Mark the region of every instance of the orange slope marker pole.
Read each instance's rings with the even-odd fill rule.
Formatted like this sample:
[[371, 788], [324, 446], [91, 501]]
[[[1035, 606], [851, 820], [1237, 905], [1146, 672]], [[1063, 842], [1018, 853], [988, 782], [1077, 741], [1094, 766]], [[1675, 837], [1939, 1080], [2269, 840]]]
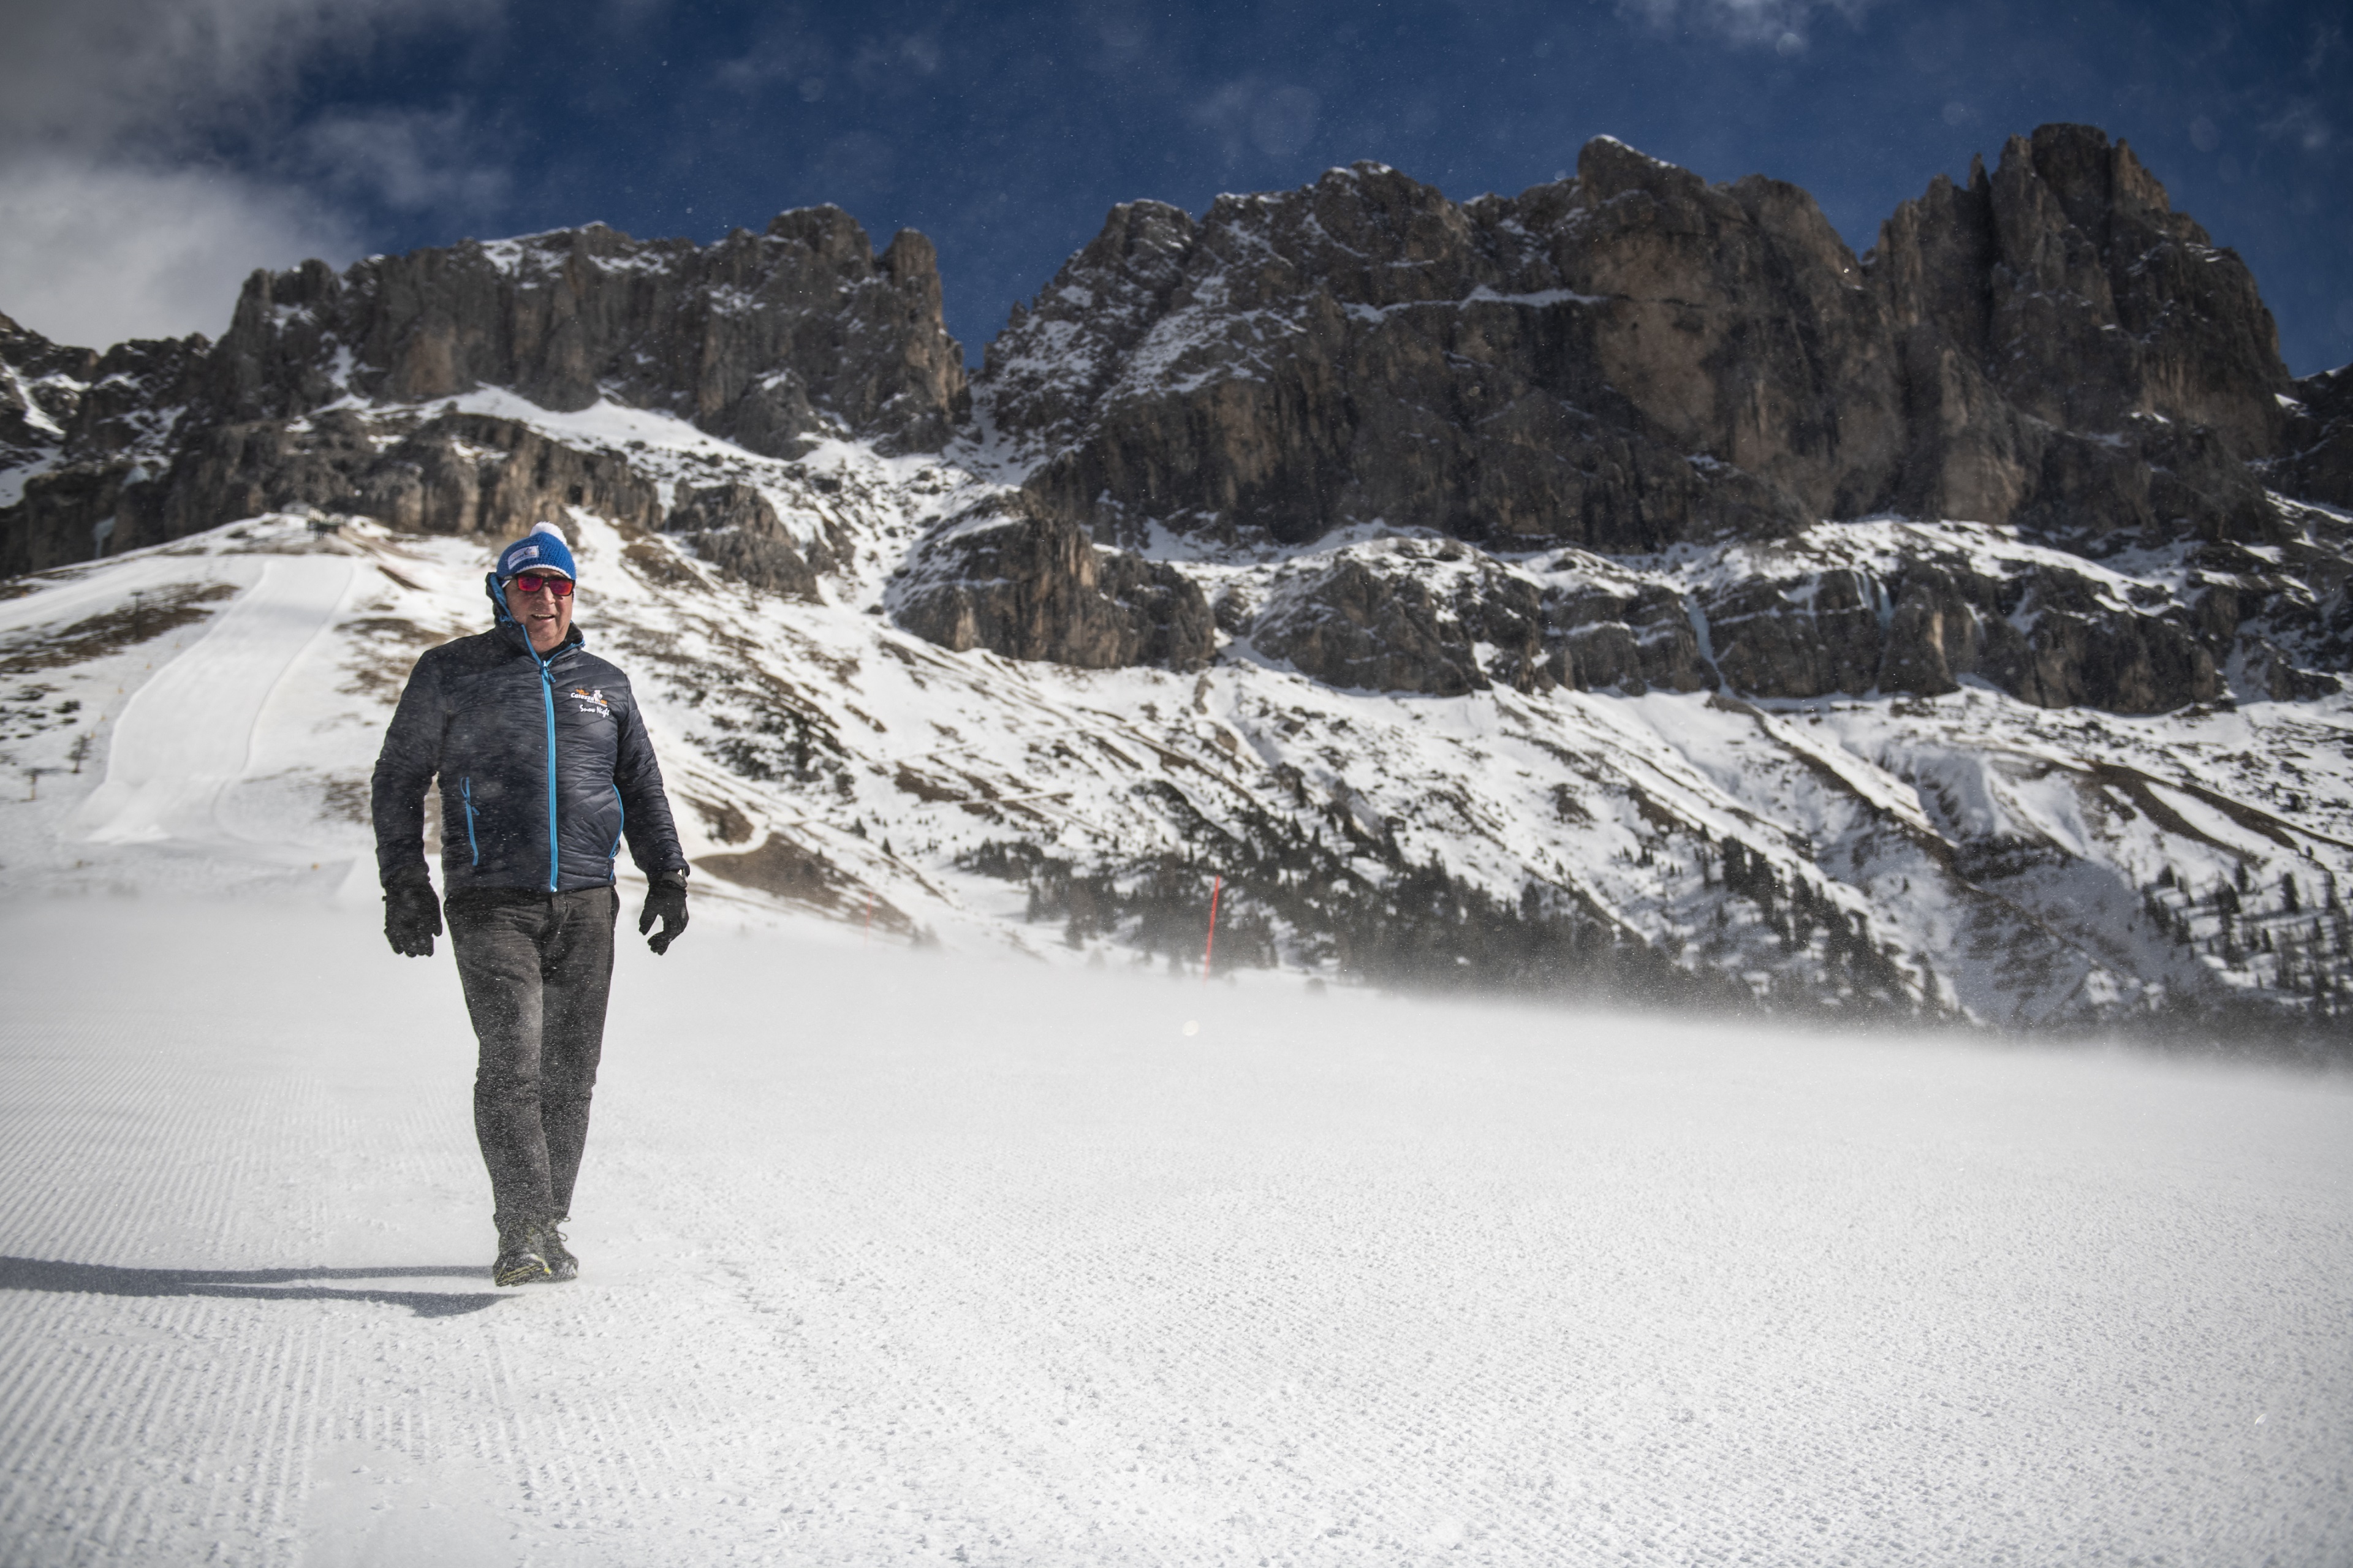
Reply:
[[1209, 979], [1211, 960], [1213, 954], [1215, 931], [1219, 898], [1221, 891], [1222, 879], [1220, 875], [1213, 880], [1213, 889], [1204, 955], [1203, 978], [1205, 983]]

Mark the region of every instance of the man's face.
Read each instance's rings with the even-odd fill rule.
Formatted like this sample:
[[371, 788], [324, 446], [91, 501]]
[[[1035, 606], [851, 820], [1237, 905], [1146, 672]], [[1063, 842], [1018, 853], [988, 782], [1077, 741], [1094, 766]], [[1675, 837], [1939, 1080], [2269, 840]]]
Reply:
[[524, 627], [534, 650], [545, 656], [564, 642], [571, 627], [574, 607], [573, 584], [559, 574], [527, 571], [509, 580], [504, 590], [509, 613]]

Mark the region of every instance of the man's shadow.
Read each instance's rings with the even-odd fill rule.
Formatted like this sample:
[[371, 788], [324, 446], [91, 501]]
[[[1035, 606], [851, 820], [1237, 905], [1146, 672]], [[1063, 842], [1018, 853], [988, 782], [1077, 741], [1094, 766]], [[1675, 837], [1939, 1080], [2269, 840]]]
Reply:
[[451, 1317], [485, 1310], [504, 1298], [496, 1291], [460, 1292], [340, 1288], [314, 1281], [432, 1278], [484, 1279], [483, 1266], [418, 1266], [353, 1268], [175, 1269], [120, 1267], [41, 1260], [0, 1255], [0, 1289], [94, 1294], [137, 1298], [196, 1297], [275, 1300], [354, 1300], [407, 1308], [422, 1318]]

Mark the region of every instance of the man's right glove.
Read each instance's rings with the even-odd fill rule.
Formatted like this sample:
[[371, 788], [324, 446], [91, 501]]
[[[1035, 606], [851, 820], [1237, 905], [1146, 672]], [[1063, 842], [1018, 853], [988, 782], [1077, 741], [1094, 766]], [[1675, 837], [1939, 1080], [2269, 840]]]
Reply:
[[683, 874], [667, 873], [652, 878], [643, 908], [638, 929], [642, 936], [659, 920], [663, 929], [649, 940], [649, 946], [655, 954], [661, 955], [688, 925], [686, 882]]
[[385, 935], [395, 952], [405, 956], [432, 956], [436, 939], [444, 930], [440, 903], [429, 885], [392, 888], [385, 890]]

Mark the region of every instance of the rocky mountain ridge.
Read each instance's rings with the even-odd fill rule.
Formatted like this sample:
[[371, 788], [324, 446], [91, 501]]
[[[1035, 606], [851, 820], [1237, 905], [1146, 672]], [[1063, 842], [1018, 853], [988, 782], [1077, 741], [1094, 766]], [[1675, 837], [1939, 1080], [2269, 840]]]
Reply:
[[11, 323], [0, 337], [0, 438], [16, 469], [0, 518], [0, 574], [20, 573], [177, 537], [273, 507], [320, 506], [436, 531], [518, 531], [556, 507], [583, 503], [655, 519], [658, 504], [625, 470], [546, 451], [526, 430], [413, 418], [388, 443], [358, 409], [428, 405], [493, 388], [559, 412], [607, 402], [673, 411], [750, 451], [786, 456], [824, 437], [853, 433], [897, 447], [936, 448], [969, 407], [961, 350], [944, 330], [935, 253], [922, 235], [905, 231], [877, 257], [862, 229], [837, 208], [784, 213], [758, 236], [741, 229], [712, 246], [631, 239], [602, 226], [359, 261], [340, 275], [321, 262], [249, 279], [223, 340], [121, 345], [102, 357], [55, 346]]
[[[1568, 180], [1462, 205], [1375, 164], [1188, 214], [1127, 204], [997, 339], [967, 387], [928, 243], [902, 233], [879, 256], [846, 214], [814, 208], [704, 247], [584, 229], [255, 277], [227, 337], [83, 352], [0, 331], [0, 571], [48, 573], [288, 512], [382, 530], [392, 603], [417, 593], [403, 550], [456, 561], [550, 515], [566, 519], [643, 606], [625, 635], [691, 669], [669, 721], [706, 768], [712, 865], [831, 910], [862, 881], [889, 910], [929, 908], [959, 876], [1006, 879], [1071, 942], [1156, 944], [1192, 918], [1188, 864], [1224, 868], [1261, 961], [1462, 974], [1588, 975], [1646, 988], [2044, 1022], [2247, 1000], [2333, 1016], [2352, 958], [2333, 895], [2353, 821], [2327, 759], [2353, 735], [2347, 500], [2353, 425], [2342, 373], [2290, 381], [2246, 269], [2169, 204], [2127, 148], [2085, 127], [2044, 127], [1958, 186], [1939, 179], [1854, 258], [1800, 190], [1759, 177], [1716, 187], [1604, 138]], [[954, 700], [897, 695], [952, 750], [1004, 729], [1014, 745], [992, 770], [938, 769], [860, 733], [888, 667]], [[2333, 913], [2256, 952], [2249, 915], [2285, 877]], [[754, 590], [769, 631], [684, 633], [721, 579]], [[818, 826], [847, 814], [923, 851], [883, 856]], [[1047, 711], [1064, 741], [1020, 741]]]
[[[1125, 205], [993, 344], [976, 393], [983, 428], [1012, 450], [1032, 510], [1140, 547], [1171, 536], [1208, 551], [1297, 546], [1353, 530], [1430, 531], [1504, 559], [1565, 546], [1619, 562], [1730, 540], [1822, 540], [1821, 521], [1894, 516], [2007, 526], [2046, 552], [2032, 571], [1957, 574], [1930, 557], [1869, 582], [1799, 570], [1692, 599], [1580, 591], [1453, 606], [1464, 645], [1495, 624], [1502, 679], [1732, 689], [1767, 699], [1876, 689], [1935, 692], [1978, 675], [2031, 702], [2157, 712], [2224, 695], [2226, 668], [2255, 668], [2266, 693], [2329, 689], [2353, 626], [2342, 595], [2348, 427], [2334, 376], [2291, 382], [2251, 275], [2169, 202], [2127, 146], [2085, 126], [2047, 126], [1897, 210], [1869, 256], [1854, 258], [1801, 190], [1757, 176], [1718, 187], [1605, 138], [1585, 148], [1575, 178], [1459, 205], [1393, 170], [1360, 163], [1292, 193], [1220, 199], [1201, 220], [1153, 203]], [[1372, 586], [1356, 563], [1289, 597], [1256, 646], [1314, 670], [1408, 689], [1469, 689], [1488, 677], [1460, 658], [1419, 658], [1433, 636], [1410, 588]], [[2119, 598], [2082, 562], [2154, 567]], [[1872, 647], [1842, 649], [1823, 612], [1854, 612]], [[1704, 629], [1739, 626], [1719, 658], [1698, 652]]]
[[1200, 221], [1157, 203], [1125, 205], [989, 348], [983, 416], [1039, 467], [1029, 487], [1040, 502], [1113, 529], [1155, 521], [1177, 531], [1299, 541], [1377, 521], [1507, 548], [1557, 543], [1637, 552], [1719, 532], [1783, 533], [1816, 520], [1894, 512], [2024, 524], [2075, 541], [2184, 531], [2259, 538], [2275, 524], [2242, 465], [2279, 450], [2291, 384], [2251, 275], [2168, 201], [2128, 149], [2088, 127], [2051, 126], [2008, 142], [1998, 169], [1957, 188], [1941, 177], [1884, 225], [1879, 247], [1858, 260], [1802, 190], [1757, 175], [1720, 187], [1605, 138], [1584, 148], [1574, 178], [1463, 204], [1378, 164], [1336, 169], [1296, 192], [1221, 198]]

